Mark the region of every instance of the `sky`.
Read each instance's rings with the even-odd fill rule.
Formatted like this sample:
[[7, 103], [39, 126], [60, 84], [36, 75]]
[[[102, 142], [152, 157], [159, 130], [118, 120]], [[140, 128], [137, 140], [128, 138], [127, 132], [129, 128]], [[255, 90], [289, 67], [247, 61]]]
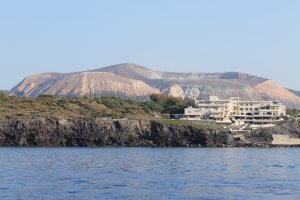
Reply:
[[182, 72], [225, 72], [234, 71], [247, 73], [275, 80], [285, 87], [300, 90], [300, 0], [165, 0], [29, 0], [0, 0], [0, 89], [9, 90], [28, 75], [49, 72], [73, 72], [93, 69], [121, 63], [135, 63], [156, 70]]

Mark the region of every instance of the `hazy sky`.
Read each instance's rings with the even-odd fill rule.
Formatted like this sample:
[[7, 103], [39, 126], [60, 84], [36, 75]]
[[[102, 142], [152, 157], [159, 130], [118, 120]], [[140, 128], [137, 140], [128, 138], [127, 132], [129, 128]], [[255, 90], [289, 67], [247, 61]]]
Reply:
[[239, 71], [273, 79], [286, 87], [300, 90], [300, 0], [294, 0], [194, 0], [69, 0], [0, 0], [0, 89], [10, 89], [28, 75], [47, 72], [71, 72], [97, 68], [119, 63], [127, 62], [136, 63], [152, 69], [159, 70], [190, 72], [216, 72]]

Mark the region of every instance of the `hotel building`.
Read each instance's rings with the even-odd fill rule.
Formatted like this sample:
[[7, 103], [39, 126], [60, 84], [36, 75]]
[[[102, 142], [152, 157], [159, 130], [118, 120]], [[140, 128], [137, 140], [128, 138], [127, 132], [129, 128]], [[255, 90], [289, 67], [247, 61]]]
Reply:
[[186, 108], [184, 113], [185, 115], [185, 119], [212, 120], [219, 123], [251, 124], [254, 128], [257, 124], [259, 128], [262, 125], [275, 125], [276, 122], [281, 121], [286, 114], [286, 106], [279, 102], [275, 101], [240, 101], [239, 97], [232, 97], [228, 99], [220, 99], [216, 96], [210, 96], [209, 100], [195, 100], [195, 108], [191, 107]]

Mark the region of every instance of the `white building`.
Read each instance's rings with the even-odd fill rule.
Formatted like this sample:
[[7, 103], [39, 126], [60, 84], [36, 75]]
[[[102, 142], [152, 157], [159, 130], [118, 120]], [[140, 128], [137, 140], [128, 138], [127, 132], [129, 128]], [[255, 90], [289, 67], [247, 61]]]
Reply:
[[254, 126], [257, 125], [267, 125], [274, 124], [279, 121], [282, 121], [284, 116], [286, 115], [286, 106], [278, 102], [274, 101], [240, 101], [238, 97], [232, 97], [229, 99], [220, 100], [217, 96], [210, 96], [209, 100], [195, 100], [195, 108], [191, 107], [185, 109], [185, 118], [191, 119], [212, 120], [221, 123], [250, 124]]

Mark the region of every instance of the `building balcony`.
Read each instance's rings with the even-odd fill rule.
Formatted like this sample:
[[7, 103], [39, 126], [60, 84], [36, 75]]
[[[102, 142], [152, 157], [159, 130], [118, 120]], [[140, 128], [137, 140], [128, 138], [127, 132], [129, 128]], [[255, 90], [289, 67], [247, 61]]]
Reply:
[[213, 104], [197, 104], [198, 107], [223, 107], [227, 105]]

